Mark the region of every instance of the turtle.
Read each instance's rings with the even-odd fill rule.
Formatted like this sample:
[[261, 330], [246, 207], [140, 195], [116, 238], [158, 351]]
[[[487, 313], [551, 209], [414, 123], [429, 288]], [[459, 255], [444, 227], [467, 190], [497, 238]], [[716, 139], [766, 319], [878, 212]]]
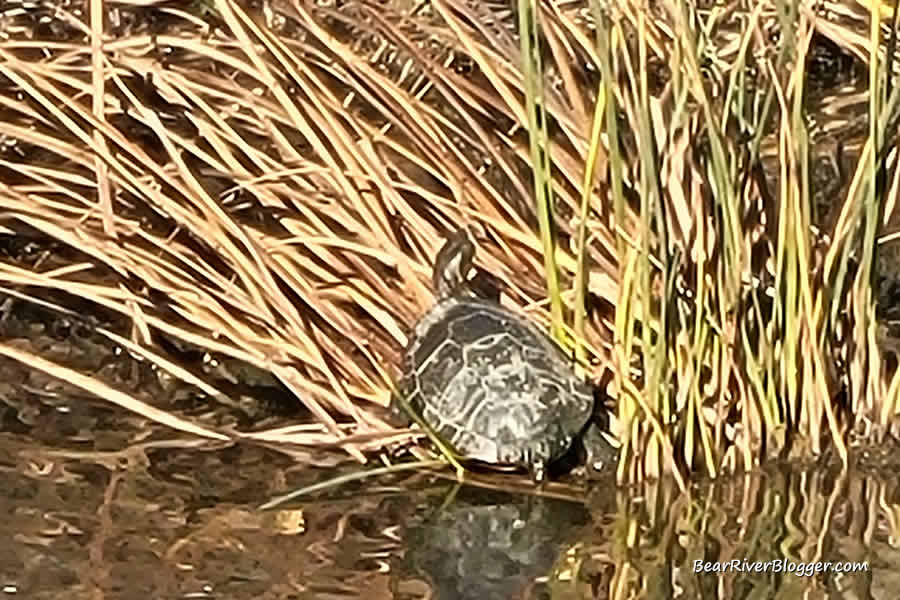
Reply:
[[405, 398], [409, 408], [428, 425], [466, 461], [528, 470], [534, 482], [544, 482], [548, 467], [569, 453], [576, 439], [581, 441], [587, 455], [587, 465], [597, 471], [617, 453], [600, 433], [593, 387], [575, 373], [573, 362], [543, 330], [527, 318], [500, 305], [499, 296], [482, 292], [466, 280], [475, 258], [474, 236], [468, 227], [461, 227], [449, 236], [435, 258], [432, 280], [437, 302], [415, 323], [403, 356], [403, 369], [391, 399], [392, 422], [409, 424], [409, 416], [400, 398]]

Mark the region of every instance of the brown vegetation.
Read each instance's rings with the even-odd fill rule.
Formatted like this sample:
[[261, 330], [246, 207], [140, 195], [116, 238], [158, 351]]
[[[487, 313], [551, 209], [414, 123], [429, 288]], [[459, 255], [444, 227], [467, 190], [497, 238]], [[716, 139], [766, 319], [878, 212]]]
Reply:
[[[0, 224], [3, 234], [62, 246], [33, 257], [16, 251], [0, 263], [2, 292], [64, 308], [74, 297], [122, 317], [109, 340], [214, 397], [222, 396], [158, 346], [162, 337], [273, 373], [313, 415], [300, 427], [235, 435], [302, 444], [339, 443], [356, 456], [397, 436], [381, 419], [409, 325], [430, 305], [429, 266], [444, 233], [465, 221], [483, 229], [479, 267], [500, 278], [507, 302], [547, 323], [545, 273], [533, 193], [526, 98], [515, 15], [508, 5], [437, 0], [424, 4], [263, 2], [157, 3], [91, 1], [88, 15], [76, 3], [8, 3], [0, 15]], [[781, 16], [775, 4], [748, 2], [689, 11], [684, 3], [662, 3], [649, 14], [624, 1], [602, 8], [580, 3], [541, 5], [542, 84], [550, 144], [560, 295], [568, 311], [588, 316], [582, 334], [593, 379], [613, 372], [624, 478], [657, 474], [671, 466], [748, 467], [797, 438], [818, 453], [828, 437], [843, 456], [846, 427], [858, 421], [883, 427], [894, 418], [897, 383], [881, 375], [869, 274], [874, 235], [896, 192], [893, 169], [879, 188], [871, 149], [892, 145], [887, 115], [871, 129], [844, 205], [832, 213], [832, 238], [812, 236], [809, 147], [804, 118], [807, 54], [814, 32], [868, 62], [867, 14], [852, 1]], [[213, 437], [224, 435], [183, 418], [0, 340], [0, 354], [28, 363], [165, 424]], [[876, 78], [876, 114], [891, 115], [896, 94]], [[759, 176], [760, 147], [769, 151], [769, 177]], [[582, 268], [588, 295], [582, 307], [576, 277]], [[590, 151], [597, 151], [595, 171], [584, 173]]]

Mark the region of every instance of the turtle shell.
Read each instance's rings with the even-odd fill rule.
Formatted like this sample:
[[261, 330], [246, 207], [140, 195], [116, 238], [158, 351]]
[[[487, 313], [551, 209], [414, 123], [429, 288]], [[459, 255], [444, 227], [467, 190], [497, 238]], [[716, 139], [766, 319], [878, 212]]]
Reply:
[[546, 466], [563, 455], [591, 418], [594, 404], [592, 388], [575, 374], [570, 360], [549, 336], [528, 320], [504, 308], [496, 302], [462, 294], [440, 300], [416, 325], [406, 351], [404, 369], [397, 391], [406, 398], [411, 408], [464, 458], [495, 464], [525, 466], [535, 474], [542, 474]]

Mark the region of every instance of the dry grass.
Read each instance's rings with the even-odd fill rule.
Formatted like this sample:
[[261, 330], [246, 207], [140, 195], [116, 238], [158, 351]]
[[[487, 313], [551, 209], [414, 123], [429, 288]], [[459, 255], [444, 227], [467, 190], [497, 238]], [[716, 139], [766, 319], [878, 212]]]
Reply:
[[[334, 7], [287, 1], [258, 14], [231, 0], [184, 9], [92, 0], [88, 16], [44, 6], [39, 13], [12, 2], [0, 16], [0, 226], [13, 233], [37, 233], [77, 250], [82, 258], [52, 269], [0, 261], [0, 283], [6, 290], [60, 291], [118, 312], [132, 323], [131, 339], [109, 336], [179, 378], [191, 378], [154, 346], [162, 335], [271, 371], [311, 411], [316, 423], [251, 435], [283, 443], [340, 444], [357, 457], [395, 435], [381, 418], [409, 326], [430, 304], [429, 267], [443, 233], [466, 221], [484, 230], [478, 265], [501, 279], [506, 301], [548, 323], [527, 138], [528, 112], [514, 17], [505, 5], [438, 0], [412, 7], [353, 2]], [[839, 449], [844, 435], [830, 399], [845, 383], [832, 368], [831, 327], [848, 312], [843, 287], [833, 294], [813, 262], [808, 203], [797, 111], [802, 109], [803, 53], [815, 28], [867, 61], [864, 12], [824, 21], [805, 5], [795, 21], [797, 42], [781, 54], [768, 35], [780, 25], [774, 4], [754, 3], [690, 12], [679, 2], [645, 15], [633, 3], [619, 2], [606, 13], [578, 3], [542, 5], [543, 83], [558, 241], [556, 261], [567, 314], [582, 293], [573, 281], [580, 270], [595, 308], [576, 329], [595, 380], [613, 369], [623, 455], [621, 479], [634, 479], [703, 464], [708, 471], [756, 464], [768, 439], [793, 427], [820, 451], [819, 427], [826, 425]], [[766, 224], [759, 182], [746, 178], [763, 138], [777, 141], [783, 216]], [[866, 415], [882, 425], [893, 416], [886, 384], [872, 374], [869, 343], [850, 359], [854, 393], [865, 399]], [[787, 312], [773, 315], [758, 307], [743, 322], [734, 306], [759, 300], [767, 284], [785, 294]], [[752, 257], [759, 247], [777, 266], [755, 295], [747, 292], [761, 276]], [[596, 160], [587, 161], [603, 115], [607, 134]], [[855, 317], [870, 313], [871, 299], [859, 292]], [[3, 345], [3, 354], [36, 364], [39, 359]], [[829, 273], [841, 263], [837, 243], [825, 261]], [[63, 366], [43, 365], [50, 372], [68, 376]], [[595, 118], [598, 96], [610, 104]], [[811, 393], [819, 402], [797, 404]], [[750, 151], [735, 140], [751, 138]]]
[[[536, 304], [542, 258], [529, 213], [523, 133], [511, 114], [522, 116], [522, 84], [507, 49], [467, 26], [459, 7], [434, 4], [429, 16], [409, 16], [360, 4], [339, 12], [296, 5], [285, 7], [289, 21], [267, 23], [227, 1], [204, 15], [163, 8], [155, 13], [161, 32], [137, 24], [114, 31], [88, 31], [75, 14], [57, 12], [52, 21], [81, 29], [62, 42], [43, 45], [23, 35], [7, 38], [0, 49], [7, 89], [22, 91], [3, 96], [3, 136], [10, 144], [3, 156], [2, 203], [10, 229], [30, 228], [82, 251], [85, 261], [61, 270], [26, 269], [4, 262], [0, 275], [6, 288], [58, 289], [122, 313], [134, 322], [134, 343], [148, 347], [161, 334], [271, 370], [314, 414], [322, 429], [313, 438], [298, 433], [294, 441], [344, 440], [347, 431], [338, 425], [350, 418], [358, 435], [387, 430], [377, 409], [387, 403], [391, 379], [408, 325], [433, 301], [427, 285], [431, 259], [444, 231], [463, 221], [480, 223], [492, 245], [478, 255], [481, 264], [504, 281], [514, 304]], [[569, 177], [577, 177], [574, 145], [584, 124], [564, 111], [558, 98], [550, 103], [565, 129], [557, 156], [568, 156]], [[593, 274], [590, 287], [610, 297], [616, 289], [607, 269]], [[494, 90], [464, 72], [460, 63], [474, 60]], [[34, 30], [29, 17], [8, 9], [3, 19]], [[572, 273], [576, 259], [564, 246], [558, 260], [564, 273]], [[455, 43], [474, 58], [460, 58], [441, 38], [456, 33]], [[107, 8], [110, 14], [146, 16], [146, 9]], [[99, 78], [97, 45], [84, 42], [105, 34]], [[558, 193], [562, 205], [574, 206], [572, 186]]]

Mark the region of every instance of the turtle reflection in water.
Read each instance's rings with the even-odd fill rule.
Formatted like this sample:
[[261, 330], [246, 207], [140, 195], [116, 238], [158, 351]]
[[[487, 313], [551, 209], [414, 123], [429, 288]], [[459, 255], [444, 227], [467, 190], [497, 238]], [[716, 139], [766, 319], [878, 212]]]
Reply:
[[[413, 597], [402, 592], [416, 590], [415, 598], [425, 596], [439, 600], [508, 600], [512, 598], [549, 598], [559, 576], [554, 565], [561, 565], [571, 577], [569, 558], [591, 560], [577, 550], [591, 541], [593, 532], [591, 509], [579, 503], [522, 494], [507, 493], [463, 486], [457, 493], [452, 504], [444, 505], [445, 497], [435, 489], [411, 490], [387, 500], [398, 514], [404, 514], [402, 539], [405, 548], [393, 558], [390, 570], [393, 590], [397, 597]], [[423, 582], [431, 589], [424, 595], [418, 582]], [[567, 578], [565, 582], [570, 590], [576, 583]]]
[[576, 439], [583, 441], [588, 468], [598, 470], [615, 458], [616, 452], [600, 433], [595, 418], [595, 403], [592, 387], [574, 372], [572, 362], [549, 336], [527, 319], [502, 307], [497, 298], [477, 293], [465, 278], [473, 264], [475, 248], [470, 231], [464, 227], [453, 233], [436, 256], [432, 281], [439, 300], [416, 324], [404, 356], [403, 374], [392, 402], [392, 414], [395, 418], [407, 415], [397, 394], [406, 399], [410, 408], [463, 458], [489, 464], [528, 468], [534, 481], [544, 481], [548, 466], [567, 455]]

